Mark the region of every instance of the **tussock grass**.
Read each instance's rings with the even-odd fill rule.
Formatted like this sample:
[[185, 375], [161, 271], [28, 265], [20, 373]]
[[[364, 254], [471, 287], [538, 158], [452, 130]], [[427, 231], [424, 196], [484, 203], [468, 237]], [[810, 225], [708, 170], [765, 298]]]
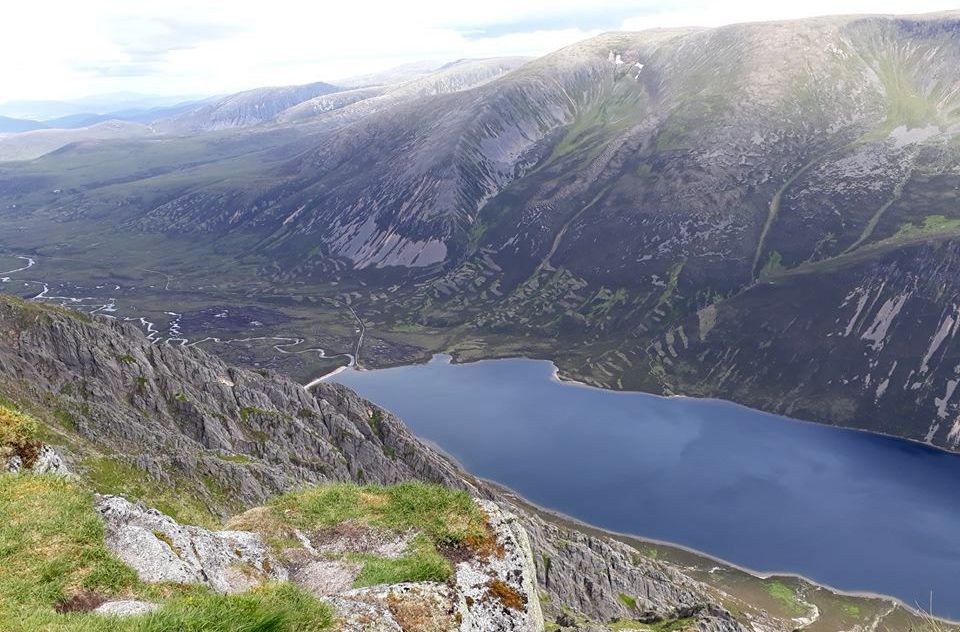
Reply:
[[[495, 539], [489, 529], [486, 516], [466, 493], [441, 486], [415, 482], [391, 486], [359, 486], [347, 484], [322, 485], [283, 495], [272, 502], [270, 516], [253, 515], [245, 519], [254, 530], [260, 530], [273, 541], [290, 541], [286, 527], [308, 531], [334, 527], [349, 521], [398, 533], [417, 532], [403, 555], [395, 559], [368, 554], [349, 554], [346, 559], [362, 563], [364, 567], [355, 582], [356, 587], [410, 581], [446, 581], [453, 572], [451, 563], [442, 553], [462, 555], [488, 555], [496, 553]], [[231, 523], [232, 528], [243, 527], [244, 521]]]
[[34, 457], [38, 446], [39, 424], [33, 417], [0, 403], [0, 460], [5, 460], [11, 456], [18, 455], [24, 460], [26, 465], [30, 464], [31, 457]]
[[167, 602], [163, 608], [143, 618], [129, 629], [145, 632], [192, 631], [215, 632], [303, 632], [328, 629], [333, 625], [332, 609], [293, 585], [282, 583], [266, 585], [240, 595], [225, 595], [210, 593], [177, 597]]
[[280, 496], [271, 503], [276, 515], [295, 527], [305, 529], [332, 527], [348, 521], [355, 521], [400, 532], [414, 529], [427, 535], [433, 543], [446, 545], [471, 544], [488, 538], [485, 515], [466, 493], [437, 485], [413, 482], [391, 486], [359, 486], [347, 484], [320, 485]]

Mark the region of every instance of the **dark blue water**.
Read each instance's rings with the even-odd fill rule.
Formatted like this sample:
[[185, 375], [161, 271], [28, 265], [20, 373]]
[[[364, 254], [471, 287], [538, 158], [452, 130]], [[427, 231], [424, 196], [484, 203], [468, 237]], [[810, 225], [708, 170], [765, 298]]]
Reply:
[[620, 393], [561, 383], [553, 379], [553, 365], [544, 361], [516, 359], [453, 365], [440, 355], [428, 364], [372, 371], [346, 371], [333, 378], [399, 415], [418, 435], [436, 443], [475, 474], [505, 484], [532, 501], [601, 527], [682, 544], [756, 570], [797, 573], [841, 589], [891, 594], [910, 604], [926, 604], [932, 588], [937, 615], [960, 617], [960, 457], [896, 439], [798, 422], [717, 400], [669, 399], [637, 393]]

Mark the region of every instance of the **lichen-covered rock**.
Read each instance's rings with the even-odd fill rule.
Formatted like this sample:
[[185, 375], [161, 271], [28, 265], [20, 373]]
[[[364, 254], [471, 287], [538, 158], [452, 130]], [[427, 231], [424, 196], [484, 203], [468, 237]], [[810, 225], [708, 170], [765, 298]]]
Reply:
[[48, 445], [44, 445], [39, 451], [31, 469], [35, 473], [41, 474], [46, 473], [57, 474], [63, 476], [70, 476], [71, 474], [63, 459], [55, 449]]
[[38, 451], [30, 467], [24, 469], [23, 460], [19, 455], [14, 455], [8, 458], [4, 467], [5, 471], [13, 473], [27, 471], [37, 474], [55, 474], [71, 478], [73, 474], [67, 466], [60, 454], [52, 447], [48, 445], [43, 445]]
[[228, 593], [244, 592], [266, 580], [287, 580], [287, 570], [271, 554], [259, 535], [240, 531], [212, 531], [199, 527], [179, 525], [176, 521], [158, 511], [116, 496], [99, 497], [95, 506], [103, 517], [106, 525], [105, 538], [108, 548], [124, 562], [133, 568], [142, 581], [205, 584], [218, 591]]
[[492, 501], [477, 501], [488, 517], [488, 524], [495, 535], [498, 549], [496, 554], [460, 562], [456, 567], [456, 589], [461, 599], [461, 632], [480, 632], [484, 630], [515, 630], [529, 632], [543, 629], [544, 624], [536, 587], [532, 553], [524, 530], [520, 527], [516, 516], [503, 510]]
[[329, 600], [336, 610], [339, 623], [343, 632], [406, 632], [410, 630], [433, 630], [454, 631], [460, 629], [455, 591], [449, 585], [433, 582], [417, 582], [357, 589], [346, 592]]
[[16, 455], [8, 457], [4, 465], [4, 469], [6, 472], [15, 473], [21, 472], [23, 469], [23, 461], [20, 456]]

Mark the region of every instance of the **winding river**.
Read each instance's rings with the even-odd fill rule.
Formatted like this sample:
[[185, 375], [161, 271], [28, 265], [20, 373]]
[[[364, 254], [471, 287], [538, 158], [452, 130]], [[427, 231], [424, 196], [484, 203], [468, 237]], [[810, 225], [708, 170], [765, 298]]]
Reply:
[[909, 605], [926, 604], [932, 589], [937, 615], [960, 617], [960, 457], [902, 440], [796, 421], [724, 402], [607, 391], [557, 381], [552, 363], [525, 359], [494, 360], [458, 365], [439, 355], [427, 364], [370, 371], [345, 370], [330, 378], [399, 414], [418, 435], [437, 444], [472, 472], [511, 487], [534, 502], [604, 528], [685, 545], [757, 571], [799, 574], [840, 589], [894, 595]]
[[[311, 354], [323, 359], [346, 358], [349, 366], [355, 366], [362, 345], [365, 328], [363, 321], [353, 307], [329, 298], [324, 299], [348, 311], [357, 323], [357, 339], [352, 352], [329, 352], [320, 346], [307, 346], [305, 338], [272, 335], [231, 338], [208, 336], [195, 340], [188, 338], [181, 330], [182, 313], [167, 310], [158, 316], [140, 316], [120, 313], [115, 296], [109, 296], [111, 289], [102, 284], [94, 288], [101, 296], [80, 295], [76, 296], [51, 294], [51, 281], [34, 278], [24, 278], [24, 274], [39, 264], [36, 258], [24, 255], [0, 253], [0, 267], [7, 267], [3, 260], [19, 260], [18, 267], [7, 270], [0, 270], [0, 291], [23, 295], [30, 300], [49, 303], [88, 313], [139, 324], [148, 339], [155, 344], [163, 343], [184, 346], [211, 345], [215, 344], [228, 345], [262, 343], [270, 346], [278, 353], [290, 355]], [[162, 291], [169, 292], [176, 276], [160, 271], [144, 268], [146, 272], [163, 276], [165, 281]], [[120, 285], [114, 285], [111, 290], [118, 293], [122, 289]], [[324, 378], [319, 378], [310, 384], [314, 384]], [[74, 293], [82, 288], [73, 287]]]

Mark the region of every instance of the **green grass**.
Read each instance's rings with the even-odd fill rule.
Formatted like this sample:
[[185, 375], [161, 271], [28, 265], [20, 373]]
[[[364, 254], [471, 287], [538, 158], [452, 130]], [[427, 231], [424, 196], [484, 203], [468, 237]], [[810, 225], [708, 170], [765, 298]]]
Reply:
[[479, 541], [487, 537], [485, 517], [467, 493], [437, 485], [415, 482], [409, 482], [393, 486], [335, 484], [312, 487], [280, 496], [270, 503], [277, 515], [293, 526], [306, 529], [335, 526], [347, 521], [355, 521], [400, 532], [414, 529], [427, 535], [432, 542], [442, 544], [458, 544]]
[[759, 277], [762, 280], [776, 274], [784, 269], [782, 262], [782, 255], [777, 251], [775, 250], [770, 253], [768, 260], [760, 272]]
[[679, 279], [679, 276], [685, 264], [685, 261], [681, 261], [674, 264], [670, 269], [666, 285], [659, 298], [657, 305], [660, 306], [670, 301], [677, 287]]
[[791, 614], [802, 614], [806, 612], [806, 607], [801, 603], [793, 589], [780, 581], [776, 580], [771, 580], [765, 583], [764, 587], [768, 594], [783, 605]]
[[268, 416], [274, 416], [279, 414], [279, 413], [255, 407], [242, 407], [240, 411], [241, 420], [246, 423], [252, 414]]
[[374, 409], [369, 419], [369, 424], [373, 433], [377, 436], [382, 438], [381, 425], [383, 418], [382, 412], [378, 409]]
[[892, 60], [883, 60], [879, 65], [878, 74], [883, 84], [886, 95], [887, 114], [885, 128], [892, 129], [901, 124], [905, 125], [909, 128], [920, 127], [928, 123], [937, 122], [937, 111], [935, 102], [923, 95], [917, 85], [913, 82], [903, 64], [898, 64]]
[[81, 589], [112, 595], [131, 587], [137, 582], [134, 572], [119, 561], [105, 548], [102, 522], [94, 510], [92, 494], [58, 476], [0, 475], [0, 568], [4, 569], [0, 576], [0, 621], [6, 625], [19, 625], [22, 630], [44, 629], [59, 617], [53, 605]]
[[[93, 495], [69, 480], [51, 475], [20, 475], [0, 474], [0, 583], [0, 629], [11, 632], [43, 631], [60, 632], [120, 632], [203, 631], [293, 632], [331, 628], [333, 620], [331, 608], [290, 584], [270, 584], [241, 595], [219, 595], [203, 587], [148, 585], [140, 583], [134, 571], [115, 558], [104, 545], [104, 526], [93, 506]], [[80, 592], [92, 592], [107, 598], [143, 598], [163, 604], [159, 610], [149, 615], [127, 619], [103, 617], [87, 613], [58, 614], [54, 606]]]
[[197, 493], [186, 484], [172, 487], [166, 485], [155, 479], [145, 472], [119, 459], [111, 457], [89, 457], [82, 461], [83, 476], [95, 491], [103, 494], [120, 495], [140, 500], [170, 516], [184, 524], [192, 524], [215, 528], [220, 527], [220, 519], [204, 502]]
[[363, 563], [363, 568], [354, 582], [354, 588], [383, 584], [392, 584], [411, 581], [423, 581], [444, 582], [452, 576], [452, 569], [447, 560], [438, 553], [436, 548], [426, 537], [418, 536], [403, 556], [395, 559], [380, 557], [373, 555], [348, 555], [349, 560]]
[[2, 302], [10, 304], [17, 312], [18, 324], [25, 328], [38, 318], [49, 318], [53, 315], [59, 315], [90, 324], [94, 320], [87, 314], [51, 304], [28, 301], [20, 298], [2, 294]]
[[17, 454], [26, 459], [35, 450], [37, 438], [39, 431], [39, 424], [34, 418], [8, 406], [0, 404], [0, 457], [5, 458]]
[[52, 411], [53, 418], [66, 430], [73, 432], [77, 432], [79, 425], [77, 418], [70, 411], [63, 407], [59, 407]]
[[618, 597], [619, 601], [625, 605], [628, 608], [632, 610], [636, 610], [637, 606], [635, 598], [623, 593], [619, 593]]
[[217, 454], [218, 458], [225, 461], [242, 464], [247, 464], [254, 463], [256, 460], [249, 456], [240, 454], [233, 454], [227, 455], [221, 454]]
[[[564, 136], [555, 146], [551, 155], [543, 164], [548, 165], [591, 143], [600, 145], [610, 134], [627, 128], [636, 118], [640, 110], [640, 98], [632, 88], [615, 89], [604, 99], [578, 115], [573, 123], [569, 125]], [[588, 158], [598, 153], [595, 147], [594, 151], [588, 152]]]
[[224, 595], [213, 593], [183, 596], [172, 599], [156, 612], [131, 625], [130, 629], [145, 632], [166, 632], [171, 630], [190, 632], [304, 632], [331, 628], [333, 624], [332, 609], [293, 585], [284, 583], [266, 585], [240, 595]]
[[931, 215], [924, 218], [922, 224], [913, 224], [911, 223], [902, 225], [897, 233], [894, 237], [911, 237], [923, 235], [931, 235], [946, 232], [954, 231], [960, 229], [960, 219], [948, 218], [942, 215]]
[[354, 584], [360, 586], [409, 581], [445, 581], [452, 575], [452, 565], [440, 553], [441, 547], [460, 547], [482, 554], [493, 553], [495, 545], [486, 523], [486, 517], [466, 493], [437, 485], [412, 482], [393, 486], [359, 486], [348, 484], [322, 485], [283, 495], [271, 503], [269, 516], [257, 515], [230, 525], [234, 528], [255, 530], [263, 533], [269, 542], [290, 542], [290, 529], [314, 530], [333, 527], [349, 521], [398, 533], [418, 532], [403, 555], [396, 559], [366, 554], [347, 554], [346, 559], [364, 565]]
[[390, 328], [392, 332], [407, 333], [422, 333], [429, 330], [424, 326], [417, 323], [402, 322], [393, 324]]

